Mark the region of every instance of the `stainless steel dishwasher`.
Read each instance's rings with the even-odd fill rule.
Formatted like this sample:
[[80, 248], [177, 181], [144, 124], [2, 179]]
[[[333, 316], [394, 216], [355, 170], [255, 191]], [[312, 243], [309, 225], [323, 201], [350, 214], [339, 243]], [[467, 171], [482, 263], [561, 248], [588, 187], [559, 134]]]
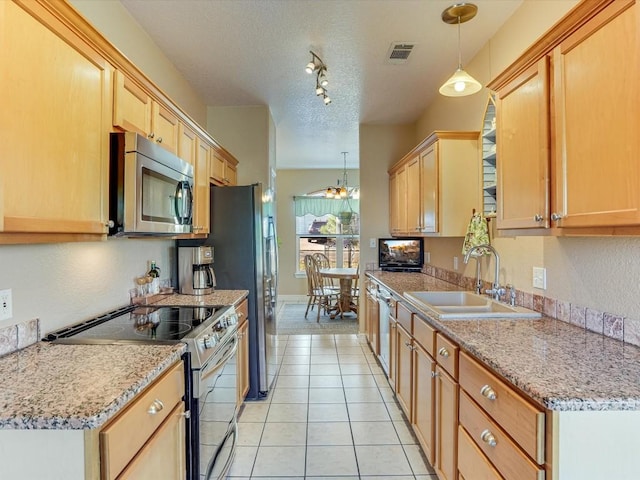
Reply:
[[391, 314], [391, 309], [395, 302], [392, 297], [390, 292], [382, 287], [378, 287], [377, 297], [379, 305], [379, 337], [380, 353], [379, 357], [383, 368], [388, 375], [391, 364], [390, 353], [390, 343], [392, 340], [390, 337], [390, 325], [389, 318]]

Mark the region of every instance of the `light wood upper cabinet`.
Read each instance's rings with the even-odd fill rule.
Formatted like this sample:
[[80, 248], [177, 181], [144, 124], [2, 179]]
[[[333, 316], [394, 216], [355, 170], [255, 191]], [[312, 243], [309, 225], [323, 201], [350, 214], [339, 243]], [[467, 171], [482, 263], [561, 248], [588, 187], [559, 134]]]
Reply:
[[149, 93], [134, 80], [117, 69], [114, 73], [114, 86], [113, 125], [127, 131], [134, 131], [151, 139], [173, 153], [178, 153], [179, 121], [177, 115], [151, 97]]
[[209, 176], [212, 147], [203, 139], [198, 137], [197, 142], [195, 169], [195, 195], [193, 223], [193, 230], [195, 234], [209, 233], [210, 229], [210, 183]]
[[248, 329], [249, 325], [248, 308], [248, 300], [245, 299], [235, 308], [238, 315], [238, 345], [236, 365], [237, 373], [237, 388], [238, 394], [237, 403], [238, 409], [243, 402], [250, 388], [249, 355], [249, 336]]
[[560, 217], [557, 226], [564, 228], [578, 227], [640, 225], [640, 41], [639, 22], [640, 8], [635, 1], [616, 0], [553, 50], [555, 136], [557, 143], [554, 156], [555, 194], [552, 212]]
[[537, 228], [549, 225], [549, 92], [549, 65], [548, 58], [544, 57], [503, 88], [497, 91], [497, 167], [499, 184], [497, 190], [498, 209], [497, 228]]
[[390, 216], [391, 232], [393, 236], [464, 236], [468, 222], [473, 210], [479, 208], [480, 192], [479, 176], [480, 170], [478, 147], [479, 132], [453, 132], [437, 131], [429, 136], [389, 170], [390, 206]]
[[0, 156], [1, 186], [0, 211], [3, 215], [0, 243], [54, 241], [100, 238], [107, 231], [108, 209], [108, 157], [111, 102], [111, 65], [71, 29], [62, 24], [56, 16], [39, 4], [32, 2], [19, 6], [13, 2], [0, 2], [0, 101], [0, 141], [3, 149]]
[[237, 161], [227, 153], [215, 147], [212, 151], [210, 171], [211, 182], [217, 185], [237, 185]]
[[512, 65], [488, 85], [497, 92], [498, 164], [498, 228], [513, 230], [552, 227], [549, 231], [556, 234], [638, 234], [640, 230], [640, 147], [639, 126], [640, 86], [637, 81], [640, 74], [640, 53], [638, 32], [639, 8], [635, 0], [594, 0], [580, 3]]
[[179, 122], [178, 129], [178, 144], [177, 155], [181, 158], [195, 167], [197, 159], [198, 138], [195, 132], [185, 124]]
[[151, 132], [152, 100], [150, 95], [136, 82], [121, 71], [117, 70], [114, 73], [114, 93], [113, 116], [113, 125], [122, 128], [123, 130], [136, 132], [147, 137]]

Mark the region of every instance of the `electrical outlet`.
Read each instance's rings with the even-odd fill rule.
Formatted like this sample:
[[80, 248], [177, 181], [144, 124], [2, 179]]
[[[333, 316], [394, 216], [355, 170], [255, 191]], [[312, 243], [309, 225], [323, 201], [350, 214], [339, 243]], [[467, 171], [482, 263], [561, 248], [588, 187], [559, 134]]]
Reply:
[[6, 289], [4, 290], [0, 290], [0, 320], [4, 320], [12, 318], [12, 293], [11, 289]]
[[455, 256], [453, 258], [453, 268], [454, 270], [458, 270], [458, 267], [459, 257]]
[[533, 287], [542, 289], [546, 289], [546, 269], [539, 267], [533, 267]]
[[370, 248], [376, 248], [376, 239], [374, 238], [370, 238], [369, 240], [369, 244]]
[[430, 257], [430, 252], [426, 251], [428, 252], [425, 252], [425, 259], [424, 259], [427, 264], [431, 262]]

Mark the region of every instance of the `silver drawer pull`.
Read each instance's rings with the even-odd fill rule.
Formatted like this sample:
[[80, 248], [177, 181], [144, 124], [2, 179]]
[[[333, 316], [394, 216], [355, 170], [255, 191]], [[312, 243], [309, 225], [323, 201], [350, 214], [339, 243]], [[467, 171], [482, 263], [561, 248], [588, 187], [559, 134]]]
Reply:
[[154, 415], [161, 411], [164, 407], [164, 405], [162, 401], [158, 399], [155, 399], [151, 404], [149, 407], [147, 411], [149, 415]]
[[484, 385], [481, 389], [480, 391], [481, 395], [488, 399], [492, 401], [496, 400], [497, 396], [495, 391], [488, 385]]
[[490, 430], [486, 429], [480, 435], [481, 440], [489, 446], [494, 448], [497, 444], [496, 437], [492, 434]]
[[450, 354], [448, 350], [444, 347], [442, 347], [438, 350], [438, 354], [446, 358], [448, 358]]

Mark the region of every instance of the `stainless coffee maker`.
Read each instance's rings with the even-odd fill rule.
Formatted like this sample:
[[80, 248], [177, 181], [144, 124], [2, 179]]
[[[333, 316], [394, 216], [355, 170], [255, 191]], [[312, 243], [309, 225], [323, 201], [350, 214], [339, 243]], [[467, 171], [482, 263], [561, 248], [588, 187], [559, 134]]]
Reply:
[[216, 285], [215, 275], [213, 269], [213, 250], [211, 246], [188, 247], [180, 246], [178, 249], [178, 267], [179, 285], [180, 293], [191, 295], [205, 295], [213, 292]]

